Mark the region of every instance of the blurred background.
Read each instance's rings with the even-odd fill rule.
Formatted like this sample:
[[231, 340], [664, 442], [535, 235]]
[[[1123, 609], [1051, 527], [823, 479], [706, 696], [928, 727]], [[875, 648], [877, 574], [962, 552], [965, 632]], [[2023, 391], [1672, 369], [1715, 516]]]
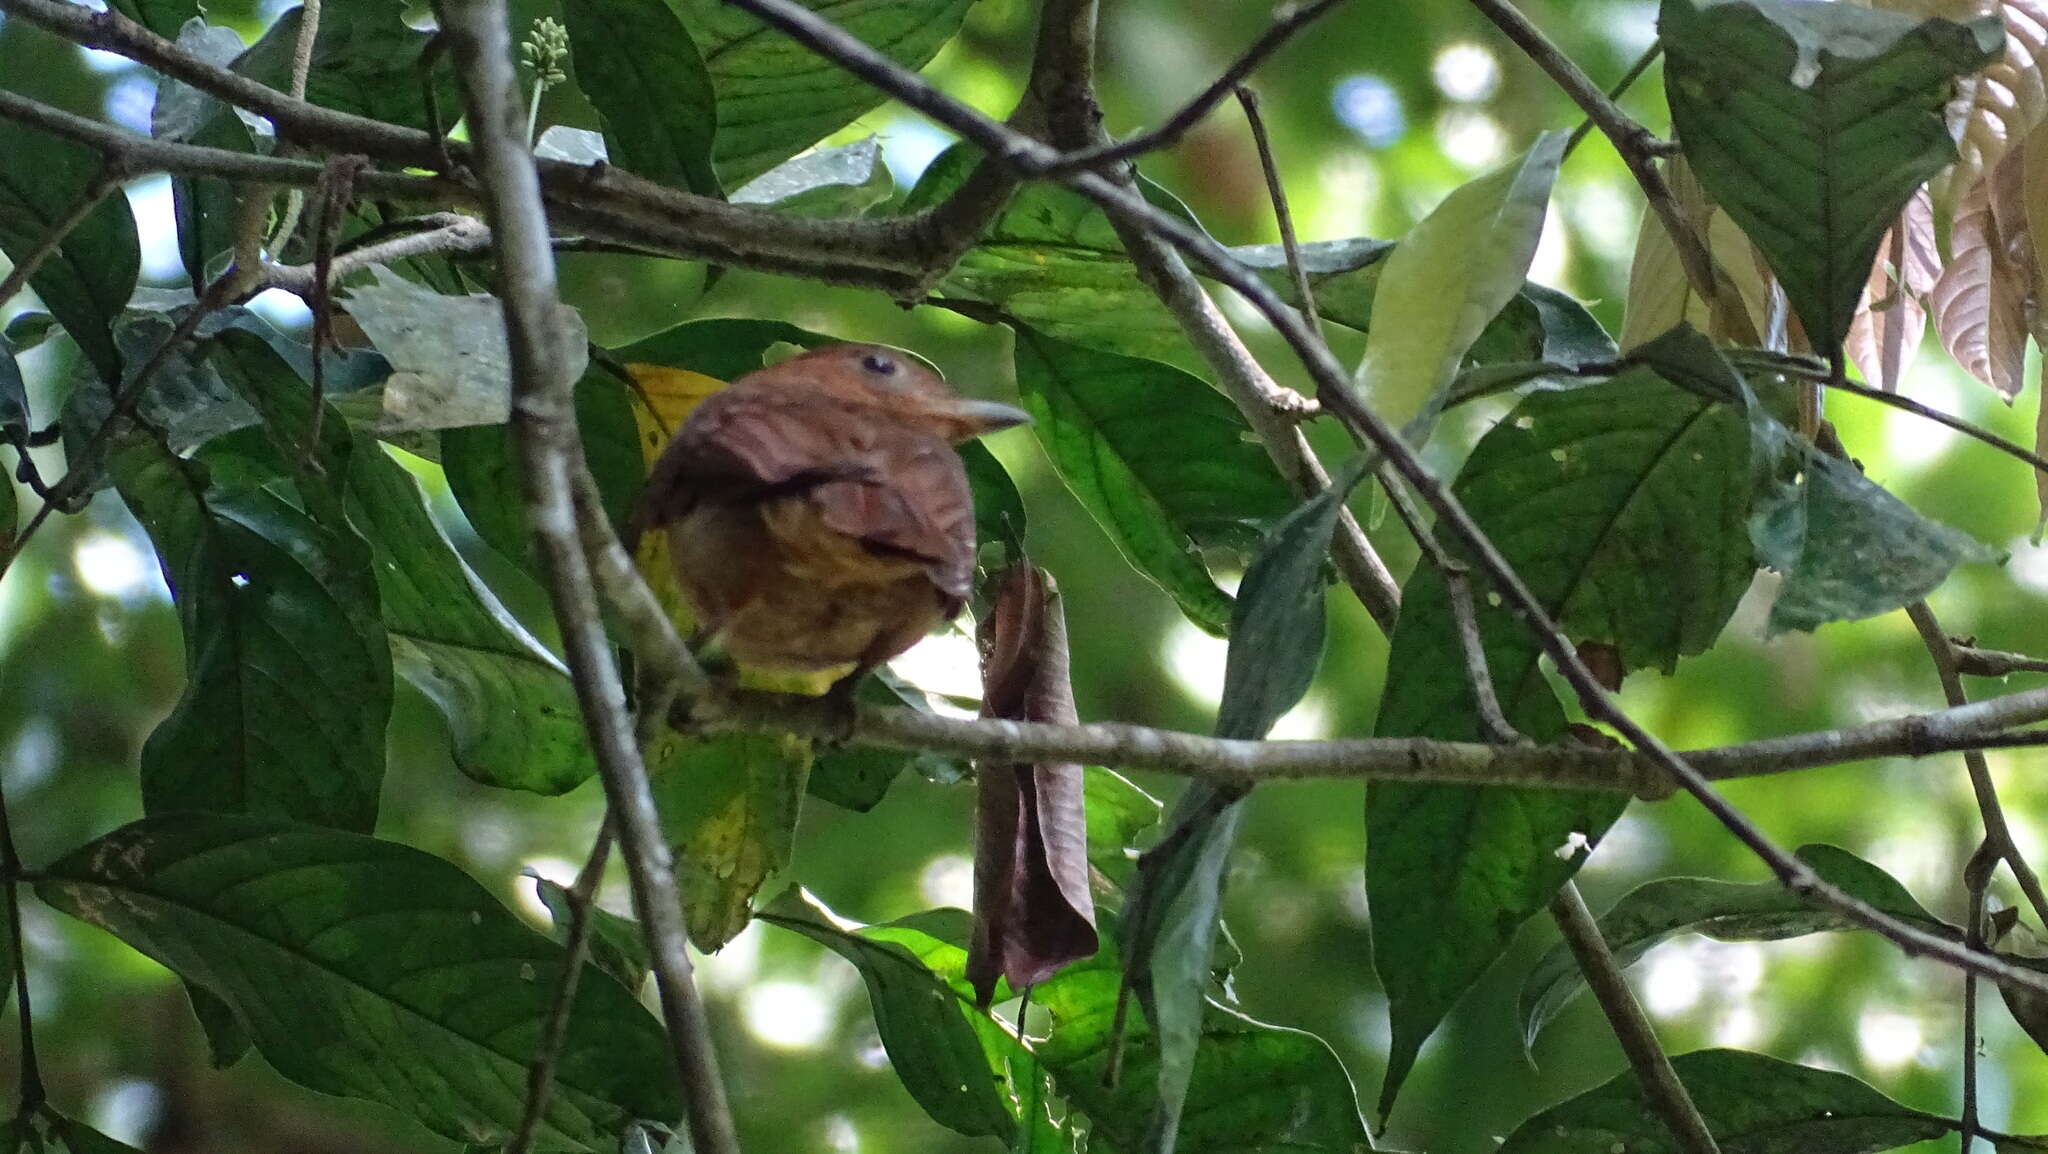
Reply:
[[[1280, 53], [1256, 76], [1303, 239], [1398, 235], [1454, 186], [1520, 150], [1538, 130], [1576, 125], [1574, 109], [1464, 5], [1383, 0], [1341, 8]], [[24, 859], [33, 866], [140, 815], [135, 769], [140, 743], [178, 696], [184, 660], [175, 616], [146, 538], [111, 493], [41, 534], [0, 583], [0, 770]], [[29, 902], [23, 917], [43, 1069], [54, 1104], [124, 1140], [189, 1151], [451, 1151], [455, 1148], [378, 1108], [298, 1090], [251, 1055], [229, 1071], [212, 1071], [181, 991], [168, 973], [97, 931]], [[1648, 955], [1633, 976], [1670, 1049], [1737, 1046], [1854, 1073], [1911, 1106], [1953, 1115], [1960, 1105], [1960, 978], [1859, 935], [1833, 935], [1759, 947], [1680, 938]], [[756, 1154], [987, 1151], [927, 1121], [888, 1070], [855, 972], [808, 942], [757, 925], [701, 967], [745, 1145]], [[1226, 914], [1246, 956], [1234, 988], [1249, 1014], [1319, 1033], [1337, 1049], [1368, 1104], [1376, 1094], [1387, 1036], [1363, 897], [1362, 786], [1317, 782], [1267, 788], [1253, 798]], [[1761, 635], [1767, 591], [1754, 590], [1716, 649], [1665, 678], [1639, 673], [1623, 687], [1626, 705], [1681, 748], [1846, 724], [1938, 707], [1941, 695], [1928, 659], [1903, 614], [1770, 640]], [[1128, 566], [1054, 476], [1027, 430], [991, 442], [1026, 494], [1032, 549], [1065, 589], [1081, 715], [1206, 730], [1221, 687], [1225, 643], [1199, 632]], [[1871, 476], [1922, 510], [2011, 553], [2005, 566], [1967, 565], [1932, 600], [1949, 631], [1997, 648], [2048, 653], [2048, 550], [2028, 543], [2038, 509], [2025, 467], [1933, 426], [1843, 397], [1829, 411]], [[1527, 1114], [1616, 1075], [1624, 1064], [1595, 1009], [1577, 1002], [1524, 1058], [1512, 1004], [1525, 967], [1555, 936], [1539, 918], [1430, 1043], [1389, 1124], [1387, 1145], [1442, 1154], [1487, 1152]], [[935, 310], [902, 311], [880, 296], [739, 273], [706, 292], [692, 265], [584, 254], [564, 259], [566, 289], [601, 343], [616, 344], [697, 316], [759, 316], [921, 350], [972, 393], [1010, 396], [1008, 335]], [[437, 716], [401, 680], [380, 834], [448, 856], [541, 925], [526, 868], [566, 882], [587, 849], [601, 805], [594, 782], [559, 800], [482, 789], [449, 765]], [[1728, 793], [1782, 843], [1834, 842], [1882, 865], [1940, 916], [1961, 920], [1960, 866], [1980, 834], [1957, 758], [1825, 769], [1731, 786]], [[871, 814], [807, 803], [794, 877], [845, 916], [873, 922], [970, 900], [970, 789], [905, 778]], [[1268, 25], [1266, 0], [1119, 0], [1103, 5], [1102, 88], [1110, 130], [1156, 125]], [[1578, 296], [1617, 331], [1641, 202], [1613, 153], [1595, 136], [1567, 163], [1532, 277]], [[1677, 800], [1632, 808], [1587, 865], [1581, 881], [1596, 911], [1642, 880], [1676, 873], [1762, 881], [1766, 873], [1692, 804]], [[1144, 171], [1186, 199], [1226, 244], [1277, 240], [1250, 136], [1228, 104]], [[0, 20], [0, 74], [34, 95], [147, 132], [155, 84], [146, 70]], [[1341, 587], [1329, 599], [1333, 631], [1317, 684], [1279, 736], [1368, 734], [1384, 672], [1385, 640]], [[930, 72], [943, 88], [1005, 115], [1022, 85], [1036, 6], [1028, 0], [982, 0]], [[1653, 0], [1547, 0], [1527, 11], [1603, 84], [1620, 76], [1654, 38]], [[1987, 994], [1981, 1067], [1984, 1120], [2010, 1132], [2048, 1132], [2048, 1061]], [[1909, 395], [2029, 443], [2038, 383], [2010, 410], [1928, 347], [1907, 382]], [[1990, 754], [2021, 844], [2037, 863], [2048, 857], [2048, 754]], [[877, 137], [902, 188], [951, 138], [892, 104], [833, 138]], [[131, 183], [148, 284], [182, 284], [166, 179]], [[421, 466], [452, 535], [544, 637], [539, 593], [470, 537], [430, 465]], [[974, 691], [971, 648], [955, 638], [913, 651], [902, 670], [933, 689]], [[58, 411], [74, 352], [52, 340], [22, 358], [39, 424]], [[1446, 472], [1501, 409], [1457, 412], [1431, 449]], [[251, 40], [288, 5], [216, 0], [209, 15]], [[1275, 375], [1300, 384], [1292, 362], [1249, 311], [1224, 301]], [[1625, 102], [1656, 129], [1667, 123], [1655, 68]], [[1392, 519], [1373, 532], [1400, 573], [1414, 554]], [[589, 110], [551, 97], [544, 120], [589, 126]], [[10, 1085], [17, 1056], [11, 1021], [0, 1028], [0, 1078]], [[304, 323], [289, 297], [261, 302], [282, 323]], [[515, 28], [548, 9], [516, 2]], [[47, 476], [62, 472], [55, 449], [38, 454]]]

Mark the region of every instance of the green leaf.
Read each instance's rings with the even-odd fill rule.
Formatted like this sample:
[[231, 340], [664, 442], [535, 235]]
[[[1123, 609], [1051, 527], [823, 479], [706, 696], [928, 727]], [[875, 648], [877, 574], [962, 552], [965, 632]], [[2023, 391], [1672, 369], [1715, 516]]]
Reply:
[[[354, 0], [322, 9], [306, 90], [306, 99], [314, 104], [374, 119], [422, 129], [428, 127], [418, 68], [420, 57], [432, 35], [406, 25], [404, 0]], [[304, 10], [296, 6], [286, 12], [235, 62], [234, 72], [278, 89], [287, 89]], [[453, 124], [461, 106], [453, 72], [445, 57], [434, 71], [434, 94], [445, 123]]]
[[209, 1062], [214, 1069], [225, 1069], [239, 1062], [253, 1043], [237, 1018], [232, 1007], [205, 988], [185, 980], [183, 985], [193, 1012], [207, 1041]]
[[458, 555], [424, 507], [420, 488], [407, 471], [366, 437], [359, 437], [349, 487], [349, 518], [374, 549], [383, 616], [398, 671], [436, 705], [448, 726], [453, 761], [466, 775], [485, 784], [552, 795], [564, 792], [586, 780], [595, 770], [574, 689], [563, 665], [520, 625]]
[[735, 318], [720, 318], [686, 322], [610, 352], [619, 363], [649, 363], [696, 372], [726, 382], [763, 367], [763, 354], [780, 342], [811, 349], [834, 343], [840, 338], [815, 333], [781, 321]]
[[1774, 424], [1767, 429], [1781, 448], [1781, 458], [1802, 462], [1797, 474], [1775, 482], [1759, 497], [1749, 526], [1758, 559], [1785, 577], [1769, 618], [1770, 631], [1811, 630], [1830, 621], [1868, 618], [1915, 603], [1940, 585], [1958, 563], [1997, 556], [1966, 534], [1928, 519], [1862, 475], [1856, 465], [1817, 451]]
[[817, 149], [798, 156], [766, 172], [732, 194], [732, 203], [756, 205], [795, 215], [825, 217], [856, 217], [887, 201], [895, 192], [893, 177], [883, 161], [878, 138], [871, 136], [844, 146]]
[[1861, 297], [1881, 238], [1915, 190], [1957, 156], [1941, 114], [1956, 79], [1998, 58], [2004, 38], [1996, 16], [1960, 24], [1866, 8], [1769, 0], [1699, 4], [1692, 0], [1663, 0], [1659, 20], [1673, 124], [1700, 182], [1766, 256], [1816, 349], [1838, 351]]
[[1129, 871], [1131, 852], [1142, 834], [1160, 823], [1162, 804], [1143, 789], [1111, 770], [1091, 766], [1084, 769], [1084, 812], [1086, 817], [1088, 853], [1091, 864], [1117, 881]]
[[1022, 498], [1007, 470], [980, 440], [972, 440], [956, 446], [965, 468], [973, 498], [979, 549], [984, 550], [996, 545], [1007, 546], [1023, 541], [1027, 522]]
[[[908, 927], [877, 935], [842, 922], [804, 891], [792, 886], [761, 912], [762, 920], [812, 939], [855, 964], [868, 988], [878, 1033], [899, 1079], [932, 1120], [967, 1136], [1009, 1136], [1016, 1127], [973, 1019], [986, 1021], [972, 1011], [964, 985], [965, 948]], [[912, 948], [956, 952], [962, 973], [957, 986], [933, 973]]]
[[[1902, 1107], [1856, 1078], [1744, 1051], [1708, 1049], [1674, 1057], [1672, 1066], [1725, 1154], [1873, 1154], [1936, 1138], [1956, 1130], [1954, 1121]], [[1639, 1080], [1626, 1070], [1603, 1085], [1524, 1121], [1500, 1148], [1501, 1154], [1571, 1154], [1618, 1149], [1634, 1154], [1675, 1154], [1680, 1149], [1656, 1111], [1643, 1098]]]
[[[210, 283], [233, 249], [238, 208], [235, 188], [222, 181], [187, 175], [173, 175], [170, 179], [179, 251], [188, 276], [195, 287]], [[231, 106], [183, 82], [167, 78], [161, 81], [151, 119], [151, 132], [154, 138], [246, 153], [255, 151], [253, 136]], [[178, 46], [206, 63], [225, 69], [245, 50], [240, 36], [232, 29], [208, 24], [195, 15], [177, 33]]]
[[[1267, 1151], [1295, 1154], [1357, 1154], [1374, 1149], [1359, 1116], [1355, 1091], [1341, 1062], [1326, 1043], [1312, 1034], [1261, 1023], [1213, 1001], [1208, 1003], [1178, 1131], [1178, 1148], [1185, 1154]], [[1089, 1117], [1092, 1141], [1119, 1150], [1153, 1150], [1154, 1091], [1160, 1057], [1155, 1040], [1143, 1020], [1134, 1015], [1126, 1020], [1121, 1077], [1112, 1085], [1105, 1079], [1120, 987], [1117, 959], [1106, 954], [1071, 967], [1033, 990], [1033, 1004], [1048, 1009], [1053, 1020], [1049, 1037], [1033, 1044], [1034, 1053], [1071, 1106]]]
[[[970, 769], [964, 759], [927, 752], [915, 752], [851, 743], [841, 747], [818, 750], [805, 787], [809, 795], [857, 812], [866, 812], [879, 803], [902, 770], [913, 769], [928, 780], [945, 785], [967, 778]], [[884, 667], [862, 681], [855, 694], [862, 704], [906, 707], [929, 712], [933, 709], [926, 693], [903, 681]]]
[[[1723, 941], [1773, 941], [1821, 932], [1863, 929], [1839, 913], [1815, 907], [1774, 880], [1749, 885], [1702, 878], [1676, 877], [1654, 880], [1626, 894], [1598, 922], [1619, 966], [1628, 967], [1666, 939], [1681, 933], [1698, 933]], [[1801, 847], [1796, 854], [1827, 881], [1883, 913], [1935, 934], [1959, 940], [1961, 932], [1931, 915], [1898, 882], [1878, 868], [1837, 847], [1816, 844]], [[1552, 947], [1530, 970], [1520, 993], [1519, 1012], [1526, 1045], [1532, 1045], [1543, 1028], [1559, 1013], [1583, 985], [1583, 977], [1567, 949], [1561, 944]]]
[[51, 1117], [48, 1137], [54, 1144], [51, 1148], [51, 1154], [141, 1154], [136, 1148], [115, 1140], [88, 1126], [61, 1116]]
[[[862, 79], [824, 59], [748, 14], [716, 0], [676, 0], [676, 7], [700, 53], [717, 95], [718, 128], [713, 156], [719, 173], [730, 186], [739, 187], [883, 103], [883, 94]], [[903, 0], [879, 5], [868, 0], [805, 0], [805, 6], [907, 69], [921, 69], [959, 29], [973, 0]]]
[[160, 35], [169, 38], [176, 36], [184, 23], [199, 14], [200, 7], [195, 0], [115, 0], [108, 5]]
[[9, 932], [0, 932], [0, 1011], [4, 1011], [13, 995], [16, 978], [16, 968], [19, 963], [11, 927], [18, 923], [19, 915], [16, 905], [17, 900], [15, 887], [0, 887], [0, 917], [6, 918], [5, 922], [0, 924], [10, 928]]
[[664, 0], [565, 0], [563, 10], [573, 50], [571, 64], [578, 87], [602, 117], [609, 161], [649, 179], [712, 197], [724, 195], [712, 166], [713, 138], [717, 125], [717, 103], [709, 73], [681, 19]]
[[1390, 420], [1411, 425], [1413, 438], [1425, 441], [1445, 391], [1469, 349], [1499, 312], [1518, 296], [1543, 228], [1546, 207], [1562, 154], [1565, 134], [1545, 132], [1519, 160], [1457, 189], [1407, 234], [1386, 259], [1381, 278], [1388, 291], [1375, 295], [1375, 313], [1357, 378], [1368, 399]]
[[[1479, 365], [1534, 360], [1569, 366], [1615, 358], [1616, 344], [1581, 303], [1561, 292], [1533, 282], [1525, 282], [1517, 295], [1489, 321], [1467, 352], [1466, 362]], [[1366, 238], [1309, 243], [1299, 246], [1318, 314], [1326, 320], [1369, 333], [1379, 282], [1396, 243]], [[1231, 254], [1251, 268], [1290, 303], [1299, 305], [1298, 294], [1282, 245], [1233, 247]]]
[[[137, 230], [125, 193], [118, 188], [104, 198], [43, 262], [28, 284], [75, 342], [101, 378], [111, 381], [121, 379], [123, 362], [111, 328], [136, 286], [140, 258]], [[0, 251], [17, 263], [38, 249], [82, 200], [104, 166], [100, 153], [79, 143], [10, 121], [0, 123], [0, 155], [8, 158], [0, 170]]]
[[1196, 625], [1218, 634], [1226, 631], [1232, 615], [1231, 598], [1215, 585], [1199, 551], [1204, 547], [1251, 548], [1264, 528], [1286, 514], [1294, 501], [1285, 483], [1255, 443], [1235, 406], [1200, 380], [1169, 365], [1076, 346], [1019, 326], [1016, 330], [1016, 374], [1024, 405], [1035, 416], [1034, 430], [1062, 478], [1109, 533], [1131, 564], [1167, 591]]
[[650, 754], [651, 782], [664, 830], [674, 852], [677, 878], [691, 940], [706, 953], [718, 950], [745, 927], [751, 916], [751, 900], [772, 873], [788, 867], [812, 753], [808, 740], [779, 735], [733, 735], [700, 740], [669, 733]]
[[[1753, 485], [1748, 424], [1743, 412], [1640, 368], [1605, 383], [1529, 395], [1475, 446], [1454, 487], [1463, 504], [1572, 638], [1613, 644], [1626, 668], [1665, 667], [1710, 645], [1748, 584], [1755, 567], [1744, 525]], [[1393, 1039], [1380, 1109], [1389, 1108], [1422, 1043], [1458, 998], [1581, 863], [1573, 835], [1594, 843], [1624, 808], [1626, 799], [1582, 792], [1373, 783], [1367, 790], [1367, 887], [1374, 918], [1375, 962], [1389, 997]], [[1422, 566], [1408, 582], [1390, 653], [1377, 734], [1475, 741], [1481, 737], [1446, 588], [1433, 567]], [[1567, 722], [1539, 668], [1540, 645], [1531, 630], [1481, 584], [1476, 613], [1494, 685], [1510, 723], [1539, 743], [1562, 739]], [[1677, 362], [1694, 356], [1708, 372], [1719, 358], [1689, 332], [1662, 355]]]
[[[638, 922], [593, 905], [590, 910], [592, 921], [588, 941], [588, 960], [630, 991], [638, 991], [645, 981], [652, 966], [643, 931]], [[538, 896], [548, 910], [553, 921], [556, 940], [566, 945], [572, 928], [572, 900], [566, 888], [527, 869], [523, 875], [534, 880]]]
[[1219, 737], [1259, 739], [1307, 693], [1323, 651], [1326, 616], [1324, 602], [1329, 544], [1346, 498], [1361, 476], [1368, 457], [1360, 455], [1341, 477], [1280, 522], [1245, 572], [1236, 600], [1216, 731]]
[[[51, 905], [110, 932], [230, 1004], [267, 1061], [282, 1074], [317, 1091], [380, 1102], [453, 1139], [497, 1143], [510, 1137], [524, 1110], [526, 1075], [564, 963], [562, 948], [531, 930], [472, 879], [448, 863], [409, 847], [342, 832], [245, 817], [186, 813], [135, 822], [51, 865], [36, 892]], [[609, 1151], [632, 1118], [672, 1119], [681, 1114], [663, 1029], [627, 991], [602, 974], [588, 973], [580, 983], [539, 1145], [547, 1149]]]
[[374, 826], [385, 761], [385, 728], [392, 702], [391, 655], [381, 620], [369, 548], [352, 534], [324, 527], [260, 485], [283, 480], [267, 468], [241, 484], [214, 484], [209, 462], [232, 474], [234, 463], [207, 452], [190, 462], [167, 455], [154, 443], [142, 438], [118, 451], [112, 467], [123, 498], [154, 541], [184, 624], [189, 682], [176, 707], [143, 746], [142, 785], [146, 812], [197, 810], [294, 818], [364, 832]]

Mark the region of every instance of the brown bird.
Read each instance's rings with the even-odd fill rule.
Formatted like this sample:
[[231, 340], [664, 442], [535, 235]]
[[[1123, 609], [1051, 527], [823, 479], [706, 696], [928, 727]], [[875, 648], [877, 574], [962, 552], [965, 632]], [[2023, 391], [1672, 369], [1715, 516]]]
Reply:
[[896, 353], [873, 345], [843, 344], [822, 348], [746, 375], [705, 400], [685, 421], [652, 469], [634, 518], [638, 529], [666, 529], [675, 575], [703, 636], [744, 666], [766, 670], [811, 672], [853, 665], [834, 690], [847, 693], [862, 675], [904, 651], [961, 608], [970, 590], [976, 547], [973, 505], [962, 462], [951, 445], [1031, 419], [1013, 406], [960, 398], [933, 372]]

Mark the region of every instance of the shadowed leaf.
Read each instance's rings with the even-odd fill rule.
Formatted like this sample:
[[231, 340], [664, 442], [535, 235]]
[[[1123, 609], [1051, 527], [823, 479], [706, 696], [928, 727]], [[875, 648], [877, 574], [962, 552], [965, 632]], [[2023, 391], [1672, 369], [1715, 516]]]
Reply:
[[[123, 373], [123, 358], [111, 329], [133, 293], [141, 261], [136, 225], [125, 193], [117, 189], [103, 199], [44, 261], [28, 282], [47, 310], [73, 339], [102, 380], [119, 381]], [[9, 121], [0, 121], [0, 155], [8, 159], [0, 168], [0, 251], [16, 264], [34, 252], [79, 203], [102, 169], [101, 154], [79, 143]]]
[[684, 23], [664, 0], [565, 0], [563, 10], [572, 46], [571, 65], [578, 87], [603, 117], [609, 161], [655, 181], [713, 197], [723, 195], [711, 162], [717, 110], [710, 77]]

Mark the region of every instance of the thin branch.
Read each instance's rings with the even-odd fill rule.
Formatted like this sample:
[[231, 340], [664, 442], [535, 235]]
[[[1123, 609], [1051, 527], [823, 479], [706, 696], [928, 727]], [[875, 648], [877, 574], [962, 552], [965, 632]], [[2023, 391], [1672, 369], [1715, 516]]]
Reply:
[[[1975, 749], [1962, 752], [1988, 842], [2009, 868], [2040, 923], [2048, 927], [2048, 893], [2044, 893], [2041, 880], [2017, 847], [1983, 753]], [[1946, 699], [1951, 707], [1969, 704], [1950, 641], [1929, 606], [1923, 600], [1908, 607], [1909, 616], [1933, 660]]]
[[1223, 71], [1222, 75], [1157, 128], [1135, 134], [1120, 141], [1077, 148], [1057, 158], [1027, 162], [1025, 170], [1032, 175], [1059, 176], [1078, 171], [1096, 169], [1172, 145], [1239, 87], [1266, 59], [1296, 33], [1345, 0], [1318, 0], [1304, 4], [1286, 4], [1276, 11], [1273, 24]]
[[1656, 162], [1660, 143], [1650, 131], [1629, 116], [1509, 0], [1471, 0], [1472, 4], [1550, 77], [1612, 143], [1676, 247], [1688, 280], [1703, 300], [1716, 301], [1717, 276], [1713, 259], [1701, 236], [1691, 227]]
[[[1617, 104], [1621, 98], [1662, 54], [1662, 42], [1653, 42], [1625, 73], [1621, 79], [1606, 92], [1607, 99]], [[1571, 154], [1595, 127], [1595, 121], [1589, 116], [1572, 133], [1565, 145], [1559, 160], [1568, 159]]]
[[[1770, 838], [1712, 788], [1709, 780], [1622, 710], [1577, 653], [1548, 607], [1533, 593], [1454, 494], [1430, 472], [1404, 437], [1357, 396], [1345, 370], [1271, 289], [1204, 232], [1155, 207], [1133, 191], [1089, 172], [1074, 172], [1060, 179], [1133, 232], [1159, 238], [1206, 263], [1224, 283], [1241, 293], [1274, 327], [1307, 367], [1326, 406], [1360, 432], [1413, 487], [1534, 635], [1578, 696], [1590, 720], [1607, 724], [1699, 801], [1724, 827], [1765, 863], [1788, 890], [1886, 936], [1903, 949], [1982, 974], [2048, 991], [2048, 979], [2001, 963], [1890, 916], [1834, 886]], [[1003, 127], [937, 90], [794, 0], [727, 0], [763, 18], [822, 55], [934, 118], [996, 156], [1043, 163], [1054, 159], [1050, 149]]]
[[[437, 227], [358, 248], [333, 256], [329, 264], [327, 283], [332, 286], [373, 265], [386, 265], [417, 257], [481, 252], [491, 248], [491, 230], [479, 219], [452, 213], [436, 214], [427, 219], [439, 222]], [[313, 294], [320, 280], [316, 263], [295, 266], [268, 266], [265, 271], [265, 284], [305, 296]]]
[[5, 307], [36, 273], [47, 259], [60, 249], [65, 239], [86, 221], [99, 206], [121, 184], [126, 169], [109, 157], [103, 162], [100, 173], [90, 183], [66, 216], [54, 223], [35, 246], [22, 254], [4, 279], [0, 281], [0, 307]]
[[571, 392], [573, 382], [539, 180], [521, 134], [518, 88], [504, 6], [494, 0], [448, 0], [437, 6], [465, 97], [478, 175], [484, 188], [506, 318], [514, 390], [512, 426], [524, 476], [528, 511], [562, 642], [627, 866], [635, 910], [645, 932], [685, 1101], [693, 1147], [701, 1154], [736, 1154], [738, 1147], [704, 1008], [695, 988], [672, 859], [661, 829], [618, 671], [602, 624], [596, 588], [580, 547], [571, 496], [581, 457]]
[[1324, 337], [1309, 278], [1302, 260], [1289, 203], [1261, 112], [1258, 94], [1247, 85], [1239, 84], [1235, 90], [1253, 137], [1271, 200], [1286, 259], [1300, 300], [1300, 314], [1314, 338], [1321, 341]]
[[525, 1109], [519, 1129], [505, 1148], [505, 1154], [529, 1154], [543, 1124], [559, 1058], [566, 1039], [582, 971], [587, 960], [594, 921], [593, 910], [597, 890], [607, 864], [614, 839], [613, 826], [608, 815], [601, 825], [584, 865], [566, 892], [570, 918], [562, 968], [529, 1074]]
[[0, 791], [0, 880], [4, 887], [7, 923], [3, 930], [9, 935], [14, 962], [14, 978], [19, 1034], [19, 1116], [27, 1117], [42, 1106], [45, 1096], [36, 1049], [18, 892], [22, 869], [6, 806], [4, 791]]
[[[711, 688], [710, 680], [684, 642], [668, 612], [664, 610], [638, 572], [636, 564], [612, 528], [595, 481], [585, 467], [574, 476], [573, 498], [580, 542], [600, 591], [620, 616], [631, 638], [631, 647], [638, 662], [659, 682], [673, 687], [692, 699]], [[642, 713], [662, 714], [667, 711], [642, 708]]]
[[[1958, 1128], [1961, 1154], [1972, 1154], [1980, 1127], [1978, 1100], [1978, 988], [1975, 976], [1965, 974], [1964, 979], [1962, 1081], [1962, 1100]], [[1970, 948], [1982, 950], [1986, 947], [1984, 933], [1988, 890], [2000, 856], [1994, 842], [1987, 836], [1965, 865], [1964, 880], [1968, 899], [1964, 941]]]
[[1980, 648], [1974, 645], [1959, 643], [1950, 638], [1951, 649], [1956, 659], [1958, 671], [1966, 675], [1989, 677], [2005, 677], [2015, 673], [2048, 673], [2048, 660], [2018, 653]]
[[1593, 917], [1574, 883], [1567, 880], [1550, 903], [1551, 912], [1590, 989], [1620, 1044], [1650, 1106], [1669, 1130], [1679, 1149], [1687, 1154], [1719, 1154], [1719, 1147], [1672, 1066]]

